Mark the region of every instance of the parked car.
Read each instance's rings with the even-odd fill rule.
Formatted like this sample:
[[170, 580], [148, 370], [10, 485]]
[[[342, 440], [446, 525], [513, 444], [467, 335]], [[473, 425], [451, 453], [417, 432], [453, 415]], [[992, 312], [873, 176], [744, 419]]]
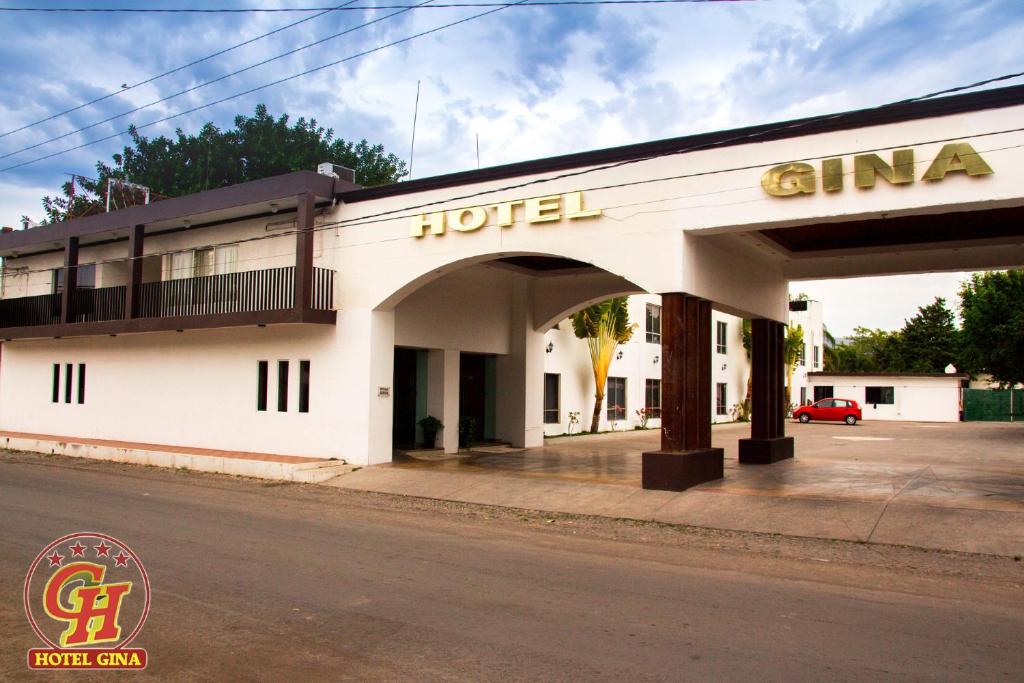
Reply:
[[862, 419], [862, 412], [858, 403], [852, 400], [837, 398], [826, 398], [811, 404], [798, 407], [793, 413], [793, 417], [802, 423], [806, 423], [812, 420], [825, 421], [843, 421], [849, 425], [854, 425]]

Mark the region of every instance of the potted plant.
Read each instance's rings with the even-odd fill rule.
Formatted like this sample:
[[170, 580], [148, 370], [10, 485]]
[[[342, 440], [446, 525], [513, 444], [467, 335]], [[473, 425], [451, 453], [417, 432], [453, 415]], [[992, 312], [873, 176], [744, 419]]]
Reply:
[[473, 438], [476, 431], [476, 420], [472, 417], [465, 416], [460, 418], [459, 423], [459, 448], [467, 448], [472, 445]]
[[434, 448], [436, 443], [436, 439], [438, 432], [444, 428], [443, 423], [435, 417], [428, 415], [417, 422], [422, 430], [424, 443], [424, 446], [428, 448]]

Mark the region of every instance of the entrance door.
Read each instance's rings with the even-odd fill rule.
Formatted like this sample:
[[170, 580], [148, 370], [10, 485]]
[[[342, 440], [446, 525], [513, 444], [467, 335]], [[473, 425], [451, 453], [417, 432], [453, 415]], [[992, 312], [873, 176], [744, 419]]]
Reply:
[[416, 349], [395, 348], [393, 392], [393, 448], [410, 449], [415, 447], [416, 431], [417, 375], [417, 353]]
[[460, 422], [464, 419], [468, 418], [472, 419], [474, 424], [471, 438], [472, 442], [479, 442], [484, 440], [487, 411], [487, 358], [484, 354], [462, 353], [460, 357], [460, 392], [459, 396]]

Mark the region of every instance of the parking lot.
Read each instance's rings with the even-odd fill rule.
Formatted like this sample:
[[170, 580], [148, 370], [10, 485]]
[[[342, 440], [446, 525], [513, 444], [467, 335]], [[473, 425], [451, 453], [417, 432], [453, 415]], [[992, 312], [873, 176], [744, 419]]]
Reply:
[[796, 458], [771, 465], [740, 465], [737, 461], [737, 441], [748, 433], [749, 424], [720, 425], [713, 428], [713, 444], [725, 448], [725, 478], [678, 493], [640, 489], [641, 452], [656, 449], [661, 435], [655, 430], [548, 439], [542, 448], [484, 453], [436, 461], [410, 461], [370, 468], [337, 479], [333, 485], [386, 492], [516, 507], [621, 517], [751, 531], [911, 545], [961, 551], [1024, 554], [1024, 424], [994, 423], [912, 423], [868, 421], [853, 426], [825, 423], [787, 423], [787, 433], [796, 437]]

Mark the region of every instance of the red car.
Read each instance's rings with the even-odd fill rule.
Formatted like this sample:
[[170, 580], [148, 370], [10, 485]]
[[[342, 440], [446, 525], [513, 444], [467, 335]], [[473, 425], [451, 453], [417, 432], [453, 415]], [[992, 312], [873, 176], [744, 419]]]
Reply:
[[861, 408], [856, 401], [838, 398], [825, 398], [812, 404], [801, 406], [793, 411], [793, 417], [802, 423], [806, 423], [812, 420], [829, 421], [843, 421], [849, 425], [855, 425], [862, 417]]

